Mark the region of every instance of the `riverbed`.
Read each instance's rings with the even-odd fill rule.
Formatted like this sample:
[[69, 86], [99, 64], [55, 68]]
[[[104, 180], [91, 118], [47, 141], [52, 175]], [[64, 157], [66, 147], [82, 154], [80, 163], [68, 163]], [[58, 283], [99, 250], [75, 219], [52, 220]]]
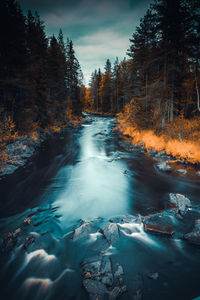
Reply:
[[[83, 283], [83, 270], [81, 266], [84, 260], [100, 253], [107, 256], [111, 260], [113, 269], [116, 263], [123, 267], [123, 283], [124, 291], [118, 296], [122, 299], [145, 299], [150, 300], [185, 299], [193, 299], [200, 295], [199, 279], [198, 275], [200, 267], [200, 248], [190, 244], [182, 239], [181, 235], [191, 231], [200, 214], [200, 187], [198, 178], [187, 175], [169, 174], [163, 173], [155, 168], [155, 161], [151, 157], [135, 148], [115, 131], [116, 119], [111, 117], [104, 117], [85, 115], [82, 125], [78, 128], [67, 129], [64, 133], [48, 138], [42, 145], [31, 161], [24, 167], [19, 169], [13, 174], [3, 177], [0, 182], [0, 228], [2, 248], [0, 260], [1, 299], [27, 299], [32, 300], [53, 299], [90, 299]], [[132, 215], [141, 217], [161, 212], [167, 209], [168, 193], [181, 193], [190, 199], [192, 207], [184, 218], [178, 221], [178, 232], [172, 237], [153, 235], [145, 232], [142, 223], [131, 224], [118, 222], [119, 232], [119, 241], [106, 247], [99, 237], [104, 227], [114, 218], [119, 215]], [[74, 239], [74, 230], [85, 223], [92, 224], [93, 228], [84, 239]], [[15, 232], [16, 228], [21, 230], [19, 236], [12, 245], [6, 248], [3, 238], [9, 232]], [[28, 236], [33, 236], [32, 240], [24, 246]]]

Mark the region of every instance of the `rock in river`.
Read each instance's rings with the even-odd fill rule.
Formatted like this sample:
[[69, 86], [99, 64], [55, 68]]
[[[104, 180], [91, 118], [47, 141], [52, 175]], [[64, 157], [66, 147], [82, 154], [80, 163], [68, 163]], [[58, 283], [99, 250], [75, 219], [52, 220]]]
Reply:
[[191, 206], [191, 201], [183, 195], [179, 194], [170, 193], [169, 196], [169, 201], [171, 206], [175, 208], [176, 208], [177, 212], [178, 213], [182, 216], [184, 216], [187, 212], [188, 210]]
[[103, 229], [100, 229], [100, 231], [105, 237], [110, 244], [113, 245], [117, 242], [118, 242], [120, 238], [118, 225], [115, 223], [110, 223], [108, 226]]
[[92, 299], [115, 299], [124, 292], [126, 291], [126, 287], [120, 284], [124, 282], [122, 277], [124, 273], [121, 265], [116, 264], [116, 269], [114, 273], [111, 259], [109, 256], [101, 254], [84, 260], [81, 264], [81, 267], [83, 271], [83, 285], [88, 293], [91, 300]]
[[171, 220], [170, 216], [164, 215], [162, 213], [159, 213], [145, 217], [144, 221], [144, 230], [149, 233], [158, 234], [169, 236], [172, 236], [174, 233], [173, 225], [172, 222], [172, 218]]
[[91, 233], [94, 233], [96, 230], [94, 225], [90, 222], [83, 222], [83, 224], [77, 228], [76, 228], [74, 232], [73, 239], [74, 241], [89, 237], [90, 232]]
[[192, 232], [185, 234], [184, 237], [185, 240], [192, 244], [197, 245], [199, 246], [200, 244], [200, 220], [199, 218], [196, 222], [194, 229], [193, 228]]
[[156, 166], [160, 171], [169, 172], [173, 171], [172, 170], [172, 169], [165, 161], [163, 162], [157, 163]]
[[13, 250], [13, 248], [17, 245], [19, 241], [19, 237], [21, 234], [22, 230], [19, 228], [18, 228], [13, 232], [9, 232], [4, 236], [2, 245], [3, 249], [8, 251]]

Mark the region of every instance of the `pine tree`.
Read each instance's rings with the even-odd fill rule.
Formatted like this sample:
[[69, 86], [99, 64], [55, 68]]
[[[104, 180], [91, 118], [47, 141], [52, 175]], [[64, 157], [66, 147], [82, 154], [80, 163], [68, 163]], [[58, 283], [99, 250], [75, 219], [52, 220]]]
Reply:
[[109, 59], [107, 59], [105, 67], [105, 74], [102, 83], [102, 111], [105, 112], [113, 112], [113, 108], [112, 93], [112, 87], [111, 70], [111, 63]]
[[66, 60], [66, 80], [67, 94], [68, 98], [71, 103], [72, 109], [73, 114], [79, 116], [81, 113], [82, 108], [81, 105], [81, 101], [80, 96], [82, 81], [81, 79], [82, 75], [81, 69], [78, 61], [75, 55], [75, 52], [73, 48], [73, 44], [71, 40], [67, 40]]

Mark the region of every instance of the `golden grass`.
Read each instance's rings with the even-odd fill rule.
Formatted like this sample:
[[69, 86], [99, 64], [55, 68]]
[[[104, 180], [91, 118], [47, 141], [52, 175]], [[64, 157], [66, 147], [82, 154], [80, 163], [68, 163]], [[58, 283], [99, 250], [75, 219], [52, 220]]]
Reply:
[[[154, 132], [154, 130], [140, 130], [134, 123], [130, 124], [127, 117], [123, 117], [121, 114], [118, 119], [119, 124], [117, 128], [125, 135], [130, 136], [134, 145], [142, 144], [147, 150], [149, 153], [153, 149], [160, 151], [165, 150], [167, 154], [182, 160], [186, 160], [191, 163], [200, 163], [200, 132], [198, 128], [200, 128], [200, 121], [196, 119], [192, 120], [176, 119], [172, 124], [168, 126], [167, 130], [159, 135]], [[170, 136], [170, 131], [172, 133]]]

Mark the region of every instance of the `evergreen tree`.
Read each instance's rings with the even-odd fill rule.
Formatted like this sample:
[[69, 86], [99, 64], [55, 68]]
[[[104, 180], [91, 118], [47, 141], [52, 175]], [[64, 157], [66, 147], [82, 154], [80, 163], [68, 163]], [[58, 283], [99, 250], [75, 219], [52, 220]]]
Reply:
[[80, 115], [81, 113], [81, 104], [80, 93], [81, 89], [82, 81], [81, 79], [82, 75], [81, 69], [78, 61], [75, 55], [75, 52], [73, 48], [73, 44], [71, 40], [67, 40], [66, 60], [66, 79], [67, 95], [72, 107], [72, 110], [75, 115]]
[[111, 70], [111, 63], [109, 59], [107, 59], [105, 67], [105, 74], [103, 78], [102, 79], [102, 111], [105, 112], [109, 112], [113, 111], [112, 91], [112, 87]]

